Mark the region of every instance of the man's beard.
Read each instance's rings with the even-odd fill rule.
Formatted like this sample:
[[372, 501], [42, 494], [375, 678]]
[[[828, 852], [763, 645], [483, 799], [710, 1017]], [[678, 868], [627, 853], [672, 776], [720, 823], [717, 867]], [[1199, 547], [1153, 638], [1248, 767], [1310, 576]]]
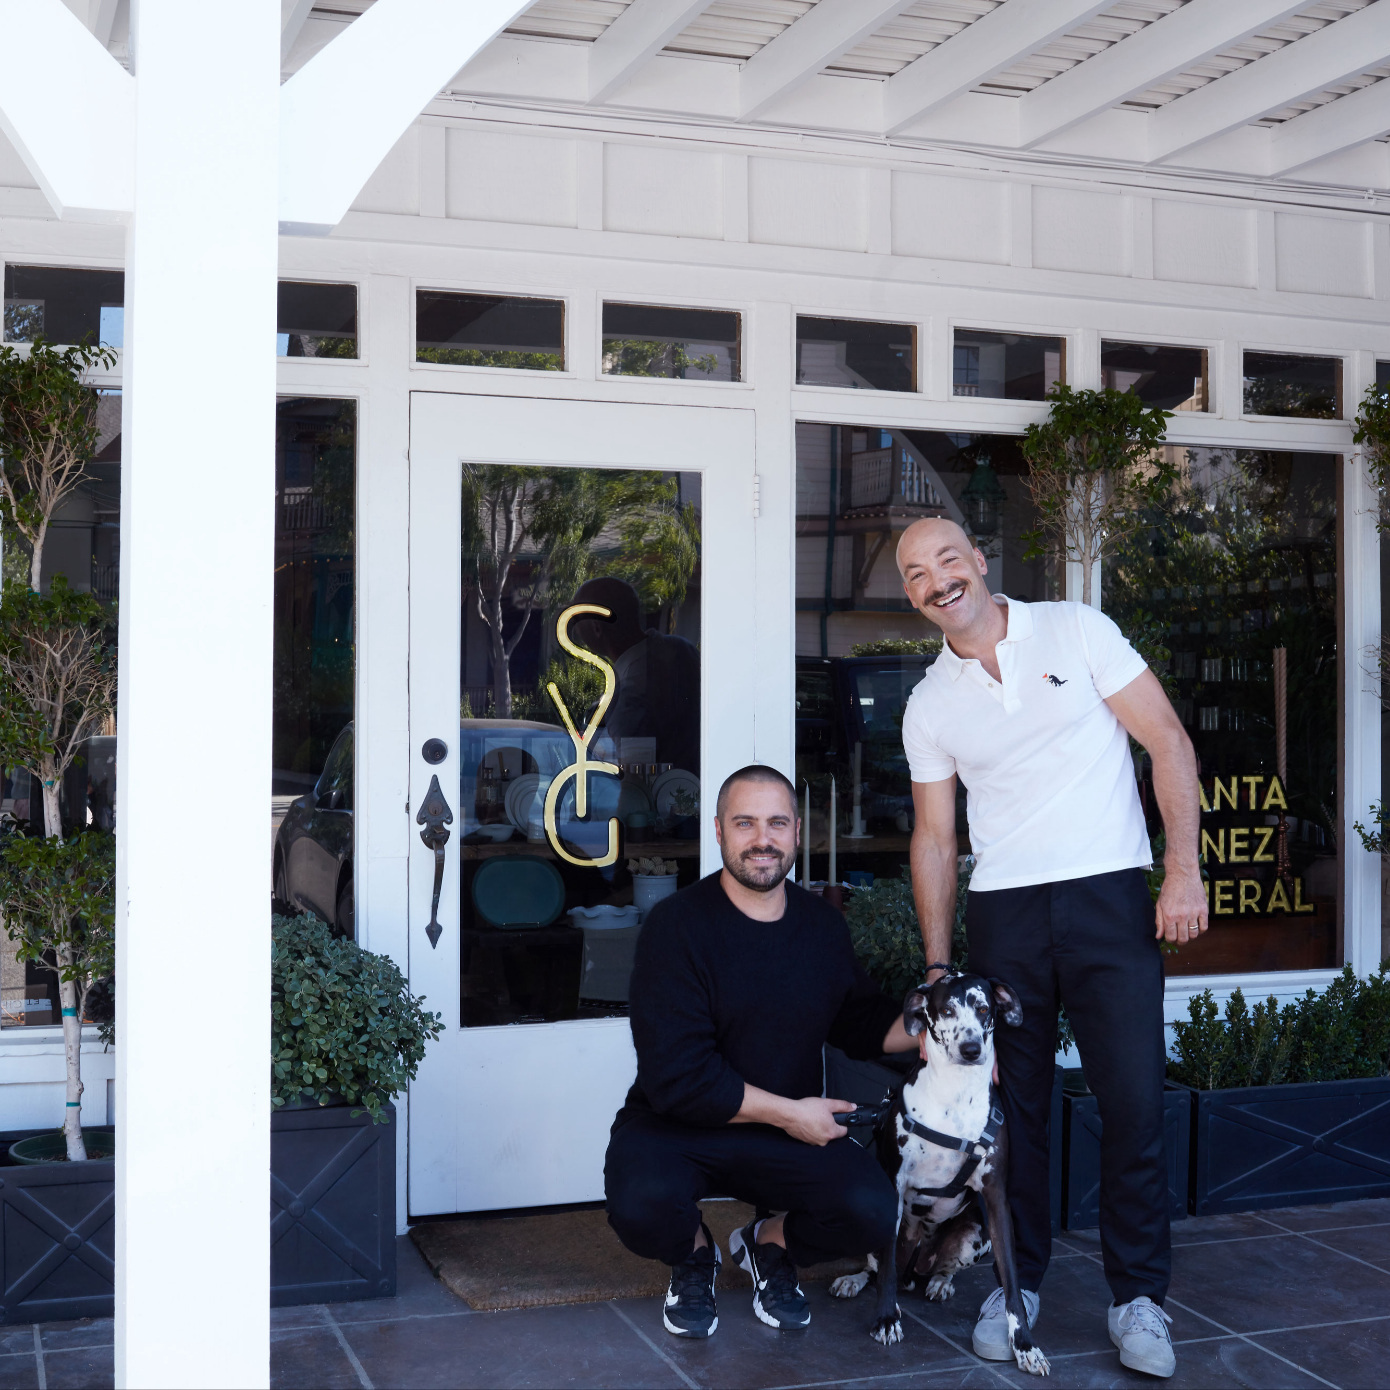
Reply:
[[[724, 867], [739, 883], [753, 891], [767, 892], [779, 885], [795, 863], [795, 850], [782, 857], [775, 846], [754, 846], [745, 852], [737, 859], [732, 859], [726, 850], [723, 854]], [[778, 854], [779, 858], [776, 864], [754, 865], [748, 860], [752, 854]]]

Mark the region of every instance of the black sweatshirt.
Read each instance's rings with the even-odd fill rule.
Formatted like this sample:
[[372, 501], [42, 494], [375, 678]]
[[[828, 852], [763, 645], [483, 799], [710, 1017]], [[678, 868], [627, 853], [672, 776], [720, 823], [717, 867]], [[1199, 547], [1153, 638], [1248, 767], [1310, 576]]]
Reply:
[[839, 912], [789, 881], [786, 885], [786, 912], [777, 922], [761, 922], [742, 914], [729, 900], [716, 873], [653, 906], [640, 934], [630, 986], [630, 1015], [639, 1071], [625, 1103], [698, 1126], [721, 1126], [741, 1109], [745, 1083], [794, 1100], [823, 1093], [822, 1045], [828, 1041], [858, 1060], [879, 1057], [886, 1032], [902, 1010], [870, 981], [854, 957], [846, 924]]

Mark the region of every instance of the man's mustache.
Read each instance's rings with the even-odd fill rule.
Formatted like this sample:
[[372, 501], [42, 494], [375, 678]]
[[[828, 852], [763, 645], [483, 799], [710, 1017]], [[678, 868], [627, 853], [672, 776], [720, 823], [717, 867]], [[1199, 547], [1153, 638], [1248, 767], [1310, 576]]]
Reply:
[[950, 587], [936, 591], [925, 600], [925, 604], [929, 606], [962, 591], [969, 586], [961, 580]]
[[776, 857], [780, 860], [783, 856], [781, 851], [775, 846], [770, 846], [753, 847], [743, 852], [739, 858], [746, 860], [755, 855], [771, 855]]

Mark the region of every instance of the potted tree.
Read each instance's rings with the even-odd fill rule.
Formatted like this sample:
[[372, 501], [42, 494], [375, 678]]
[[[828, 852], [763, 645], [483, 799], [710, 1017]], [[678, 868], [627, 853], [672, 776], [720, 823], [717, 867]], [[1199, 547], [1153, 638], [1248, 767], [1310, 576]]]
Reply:
[[1390, 961], [1367, 980], [1359, 980], [1349, 965], [1323, 994], [1310, 989], [1301, 1000], [1281, 1006], [1273, 996], [1249, 1009], [1240, 989], [1234, 991], [1221, 1018], [1210, 989], [1189, 1001], [1189, 1020], [1174, 1023], [1176, 1058], [1169, 1065], [1169, 1078], [1188, 1090], [1192, 1116], [1191, 1205], [1197, 1215], [1390, 1195]]
[[42, 591], [45, 542], [56, 512], [88, 477], [87, 463], [96, 453], [98, 393], [85, 379], [92, 368], [112, 364], [114, 353], [85, 344], [57, 350], [39, 338], [26, 353], [0, 346], [0, 528], [27, 560], [27, 577], [7, 579], [0, 590], [0, 765], [24, 770], [41, 790], [43, 844], [11, 834], [0, 857], [0, 911], [20, 959], [47, 965], [58, 977], [67, 1077], [62, 1156], [77, 1162], [87, 1157], [80, 1120], [82, 1012], [92, 980], [111, 970], [111, 905], [113, 848], [109, 836], [89, 831], [64, 841], [60, 802], [60, 783], [88, 738], [100, 731], [113, 709], [115, 673], [105, 639], [113, 615], [93, 594], [74, 591], [63, 574], [52, 576], [47, 593]]
[[[271, 1299], [274, 1306], [385, 1297], [395, 1292], [396, 1131], [393, 1098], [414, 1078], [428, 1042], [439, 1036], [443, 1023], [411, 995], [405, 978], [389, 958], [371, 953], [311, 916], [272, 919]], [[27, 1322], [111, 1314], [113, 1303], [114, 1172], [112, 1164], [52, 1162], [7, 1169], [0, 1191], [0, 1322]]]
[[274, 919], [272, 955], [272, 1042], [271, 1281], [273, 1306], [380, 1297], [395, 1292], [395, 1110], [390, 1100], [413, 1080], [427, 1045], [444, 1030], [439, 1016], [426, 1011], [393, 961], [334, 934], [326, 924], [308, 915]]
[[1039, 518], [1038, 527], [1025, 538], [1031, 543], [1025, 559], [1055, 554], [1081, 566], [1081, 601], [1091, 604], [1094, 567], [1122, 541], [1147, 525], [1146, 512], [1164, 498], [1179, 474], [1161, 448], [1170, 412], [1145, 407], [1132, 392], [1077, 390], [1060, 383], [1047, 394], [1051, 405], [1047, 421], [1027, 427], [1022, 449], [1031, 466], [1026, 481]]

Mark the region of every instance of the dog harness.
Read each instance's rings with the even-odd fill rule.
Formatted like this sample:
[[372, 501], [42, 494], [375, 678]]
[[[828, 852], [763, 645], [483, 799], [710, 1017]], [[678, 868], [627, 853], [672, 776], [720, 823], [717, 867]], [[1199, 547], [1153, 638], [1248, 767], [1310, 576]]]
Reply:
[[[987, 1121], [978, 1139], [973, 1140], [956, 1137], [934, 1130], [915, 1121], [904, 1111], [902, 1118], [907, 1131], [938, 1147], [959, 1151], [967, 1156], [954, 1178], [944, 1187], [916, 1189], [917, 1197], [946, 1198], [959, 1196], [965, 1189], [968, 1181], [992, 1147], [1004, 1120], [996, 1087], [991, 1083], [989, 1097], [990, 1109]], [[914, 1202], [911, 1208], [914, 1215], [926, 1215], [926, 1207]]]

